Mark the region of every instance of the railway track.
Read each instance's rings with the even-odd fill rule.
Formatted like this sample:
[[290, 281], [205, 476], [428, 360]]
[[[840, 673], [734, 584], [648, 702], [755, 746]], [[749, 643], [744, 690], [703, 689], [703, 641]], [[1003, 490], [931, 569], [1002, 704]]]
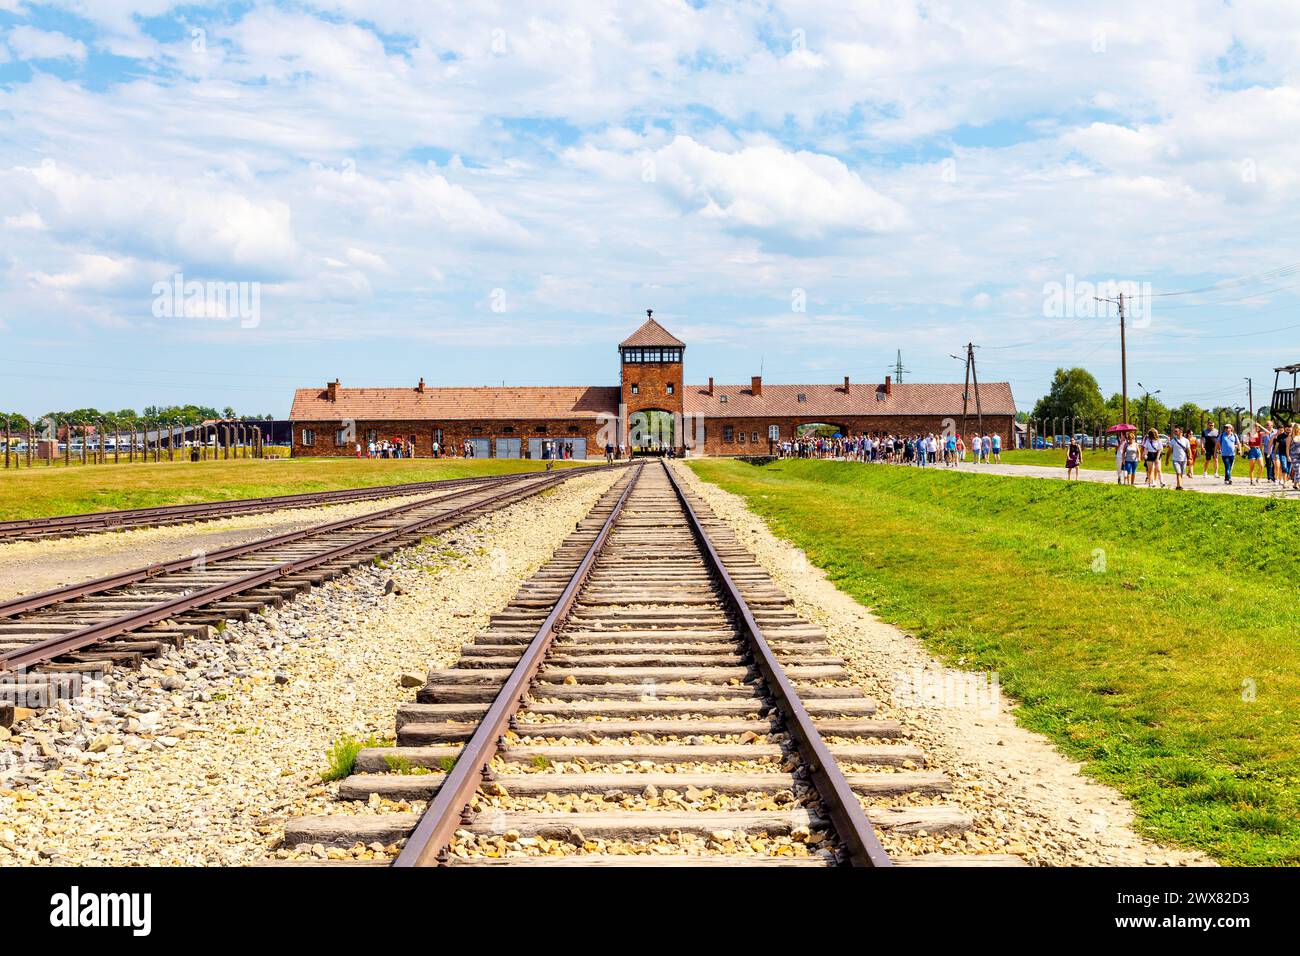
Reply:
[[898, 722], [875, 719], [876, 704], [851, 683], [843, 661], [830, 653], [823, 630], [800, 619], [788, 599], [710, 509], [678, 480], [668, 464], [636, 465], [617, 481], [563, 545], [463, 652], [456, 667], [431, 671], [415, 702], [399, 706], [396, 746], [363, 749], [338, 790], [335, 812], [288, 820], [282, 845], [343, 861], [376, 857], [398, 865], [768, 865], [1017, 864], [1018, 857], [962, 854], [891, 859], [881, 842], [895, 835], [959, 833], [973, 824], [966, 811], [940, 801], [951, 785], [947, 777], [926, 767], [925, 754], [905, 741]]
[[14, 705], [42, 708], [58, 697], [78, 695], [85, 676], [112, 665], [138, 666], [140, 661], [232, 619], [244, 619], [359, 565], [383, 557], [430, 534], [444, 531], [553, 487], [588, 470], [572, 469], [555, 472], [523, 473], [455, 487], [436, 497], [427, 496], [365, 515], [330, 522], [191, 557], [146, 566], [0, 603], [0, 722]]
[[39, 540], [130, 529], [212, 521], [242, 515], [380, 499], [420, 495], [467, 486], [496, 483], [512, 480], [517, 474], [430, 481], [242, 499], [130, 509], [5, 521], [0, 521], [0, 543], [24, 540]]

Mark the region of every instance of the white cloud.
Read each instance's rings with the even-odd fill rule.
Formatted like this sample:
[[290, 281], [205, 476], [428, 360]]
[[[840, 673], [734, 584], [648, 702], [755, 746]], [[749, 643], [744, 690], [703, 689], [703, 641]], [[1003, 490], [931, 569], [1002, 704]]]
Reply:
[[737, 231], [789, 237], [800, 240], [820, 240], [834, 236], [884, 232], [896, 229], [906, 220], [902, 205], [880, 194], [837, 158], [805, 151], [789, 151], [776, 146], [752, 146], [729, 154], [703, 146], [688, 137], [680, 136], [655, 154], [658, 181], [686, 208]]
[[52, 161], [36, 167], [15, 167], [0, 173], [0, 180], [27, 198], [36, 214], [56, 233], [75, 240], [95, 242], [105, 247], [180, 262], [185, 268], [200, 267], [232, 272], [266, 274], [295, 269], [300, 253], [293, 232], [289, 207], [279, 200], [254, 198], [220, 186], [165, 177], [127, 174], [101, 176], [69, 170]]
[[42, 30], [26, 26], [16, 26], [9, 31], [6, 38], [9, 46], [15, 56], [21, 60], [70, 59], [84, 61], [87, 54], [85, 44], [62, 33]]

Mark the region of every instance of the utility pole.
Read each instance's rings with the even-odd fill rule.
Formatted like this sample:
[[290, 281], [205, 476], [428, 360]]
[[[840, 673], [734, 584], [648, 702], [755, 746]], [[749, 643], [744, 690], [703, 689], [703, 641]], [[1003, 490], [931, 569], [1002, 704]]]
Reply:
[[1124, 295], [1121, 291], [1116, 300], [1100, 297], [1093, 297], [1100, 301], [1118, 304], [1119, 319], [1120, 325], [1121, 354], [1122, 406], [1122, 424], [1128, 424], [1127, 376], [1126, 371], [1126, 347], [1125, 328]]
[[1248, 387], [1248, 400], [1249, 416], [1253, 421], [1257, 412], [1253, 401], [1253, 383], [1251, 377], [1245, 377]]
[[977, 418], [977, 426], [979, 434], [983, 435], [982, 418], [982, 410], [979, 394], [978, 381], [975, 364], [974, 348], [973, 344], [968, 342], [966, 349], [965, 385], [963, 392], [962, 432], [965, 435], [968, 413], [968, 403], [972, 383], [974, 387], [974, 394]]

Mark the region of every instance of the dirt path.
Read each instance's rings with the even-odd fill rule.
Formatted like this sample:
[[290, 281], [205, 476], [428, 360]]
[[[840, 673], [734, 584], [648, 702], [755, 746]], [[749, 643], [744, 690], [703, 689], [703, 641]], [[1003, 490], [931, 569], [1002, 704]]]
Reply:
[[[1221, 467], [1219, 476], [1183, 478], [1186, 490], [1217, 494], [1231, 494], [1255, 497], [1276, 497], [1300, 501], [1300, 491], [1283, 489], [1280, 484], [1272, 484], [1262, 480], [1256, 485], [1249, 485], [1243, 463], [1239, 461], [1234, 468], [1234, 483], [1229, 485], [1224, 484]], [[941, 471], [963, 474], [989, 474], [1066, 480], [1065, 467], [1013, 464], [976, 464], [968, 463], [956, 469], [948, 469], [938, 466]], [[1097, 483], [1116, 483], [1115, 472], [1079, 469], [1079, 480]], [[1170, 468], [1164, 473], [1165, 489], [1154, 486], [1149, 488], [1144, 485], [1144, 473], [1140, 470], [1132, 490], [1174, 490], [1174, 477]]]
[[743, 499], [697, 478], [689, 468], [678, 468], [790, 596], [802, 616], [826, 628], [833, 651], [845, 658], [856, 682], [881, 702], [880, 717], [898, 719], [939, 768], [954, 779], [954, 791], [949, 799], [975, 814], [976, 826], [971, 842], [971, 852], [1011, 852], [1042, 865], [1213, 865], [1203, 854], [1158, 846], [1134, 832], [1132, 806], [1115, 791], [1081, 774], [1080, 765], [1063, 756], [1046, 738], [1017, 725], [1012, 701], [1000, 695], [988, 675], [948, 668], [931, 655], [920, 640], [884, 622], [833, 585], [796, 547], [774, 536], [762, 519], [749, 510]]

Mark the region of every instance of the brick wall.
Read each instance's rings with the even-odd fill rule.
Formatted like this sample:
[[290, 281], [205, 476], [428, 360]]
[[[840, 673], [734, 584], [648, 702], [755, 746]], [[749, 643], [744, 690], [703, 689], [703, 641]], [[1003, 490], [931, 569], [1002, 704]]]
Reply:
[[[683, 408], [683, 363], [624, 363], [622, 367], [621, 390], [621, 401], [629, 420], [635, 412], [651, 409], [663, 410], [672, 413], [680, 418]], [[628, 423], [625, 419], [621, 432], [624, 444], [628, 441]], [[679, 446], [682, 440], [678, 435], [675, 440]]]
[[[821, 421], [807, 418], [728, 418], [720, 416], [706, 419], [704, 454], [715, 456], [765, 454], [769, 448], [768, 434], [769, 426], [776, 425], [779, 431], [779, 440], [788, 440], [794, 437], [796, 426]], [[959, 416], [857, 416], [824, 423], [839, 425], [846, 435], [871, 434], [888, 434], [908, 436], [915, 434], [941, 434], [946, 426], [955, 419], [960, 426]], [[1013, 418], [1009, 416], [987, 416], [983, 417], [984, 433], [1001, 435], [1004, 450], [1013, 447]], [[968, 448], [976, 429], [974, 416], [968, 419], [965, 435]], [[725, 440], [728, 426], [732, 429], [732, 441]], [[699, 449], [691, 449], [691, 454], [699, 454]], [[743, 431], [744, 441], [739, 440]]]
[[[374, 432], [377, 440], [414, 439], [416, 457], [431, 457], [436, 429], [441, 429], [443, 454], [459, 454], [462, 443], [468, 439], [489, 439], [489, 454], [495, 454], [497, 437], [521, 439], [521, 456], [527, 456], [529, 438], [542, 438], [558, 440], [586, 438], [588, 457], [603, 457], [604, 437], [600, 423], [593, 419], [578, 420], [460, 421], [357, 421], [353, 430], [356, 437], [345, 445], [336, 444], [336, 432], [345, 427], [342, 421], [295, 422], [293, 426], [292, 447], [294, 456], [355, 456], [357, 441], [365, 449], [370, 431]], [[314, 445], [304, 444], [304, 430], [314, 430]]]

